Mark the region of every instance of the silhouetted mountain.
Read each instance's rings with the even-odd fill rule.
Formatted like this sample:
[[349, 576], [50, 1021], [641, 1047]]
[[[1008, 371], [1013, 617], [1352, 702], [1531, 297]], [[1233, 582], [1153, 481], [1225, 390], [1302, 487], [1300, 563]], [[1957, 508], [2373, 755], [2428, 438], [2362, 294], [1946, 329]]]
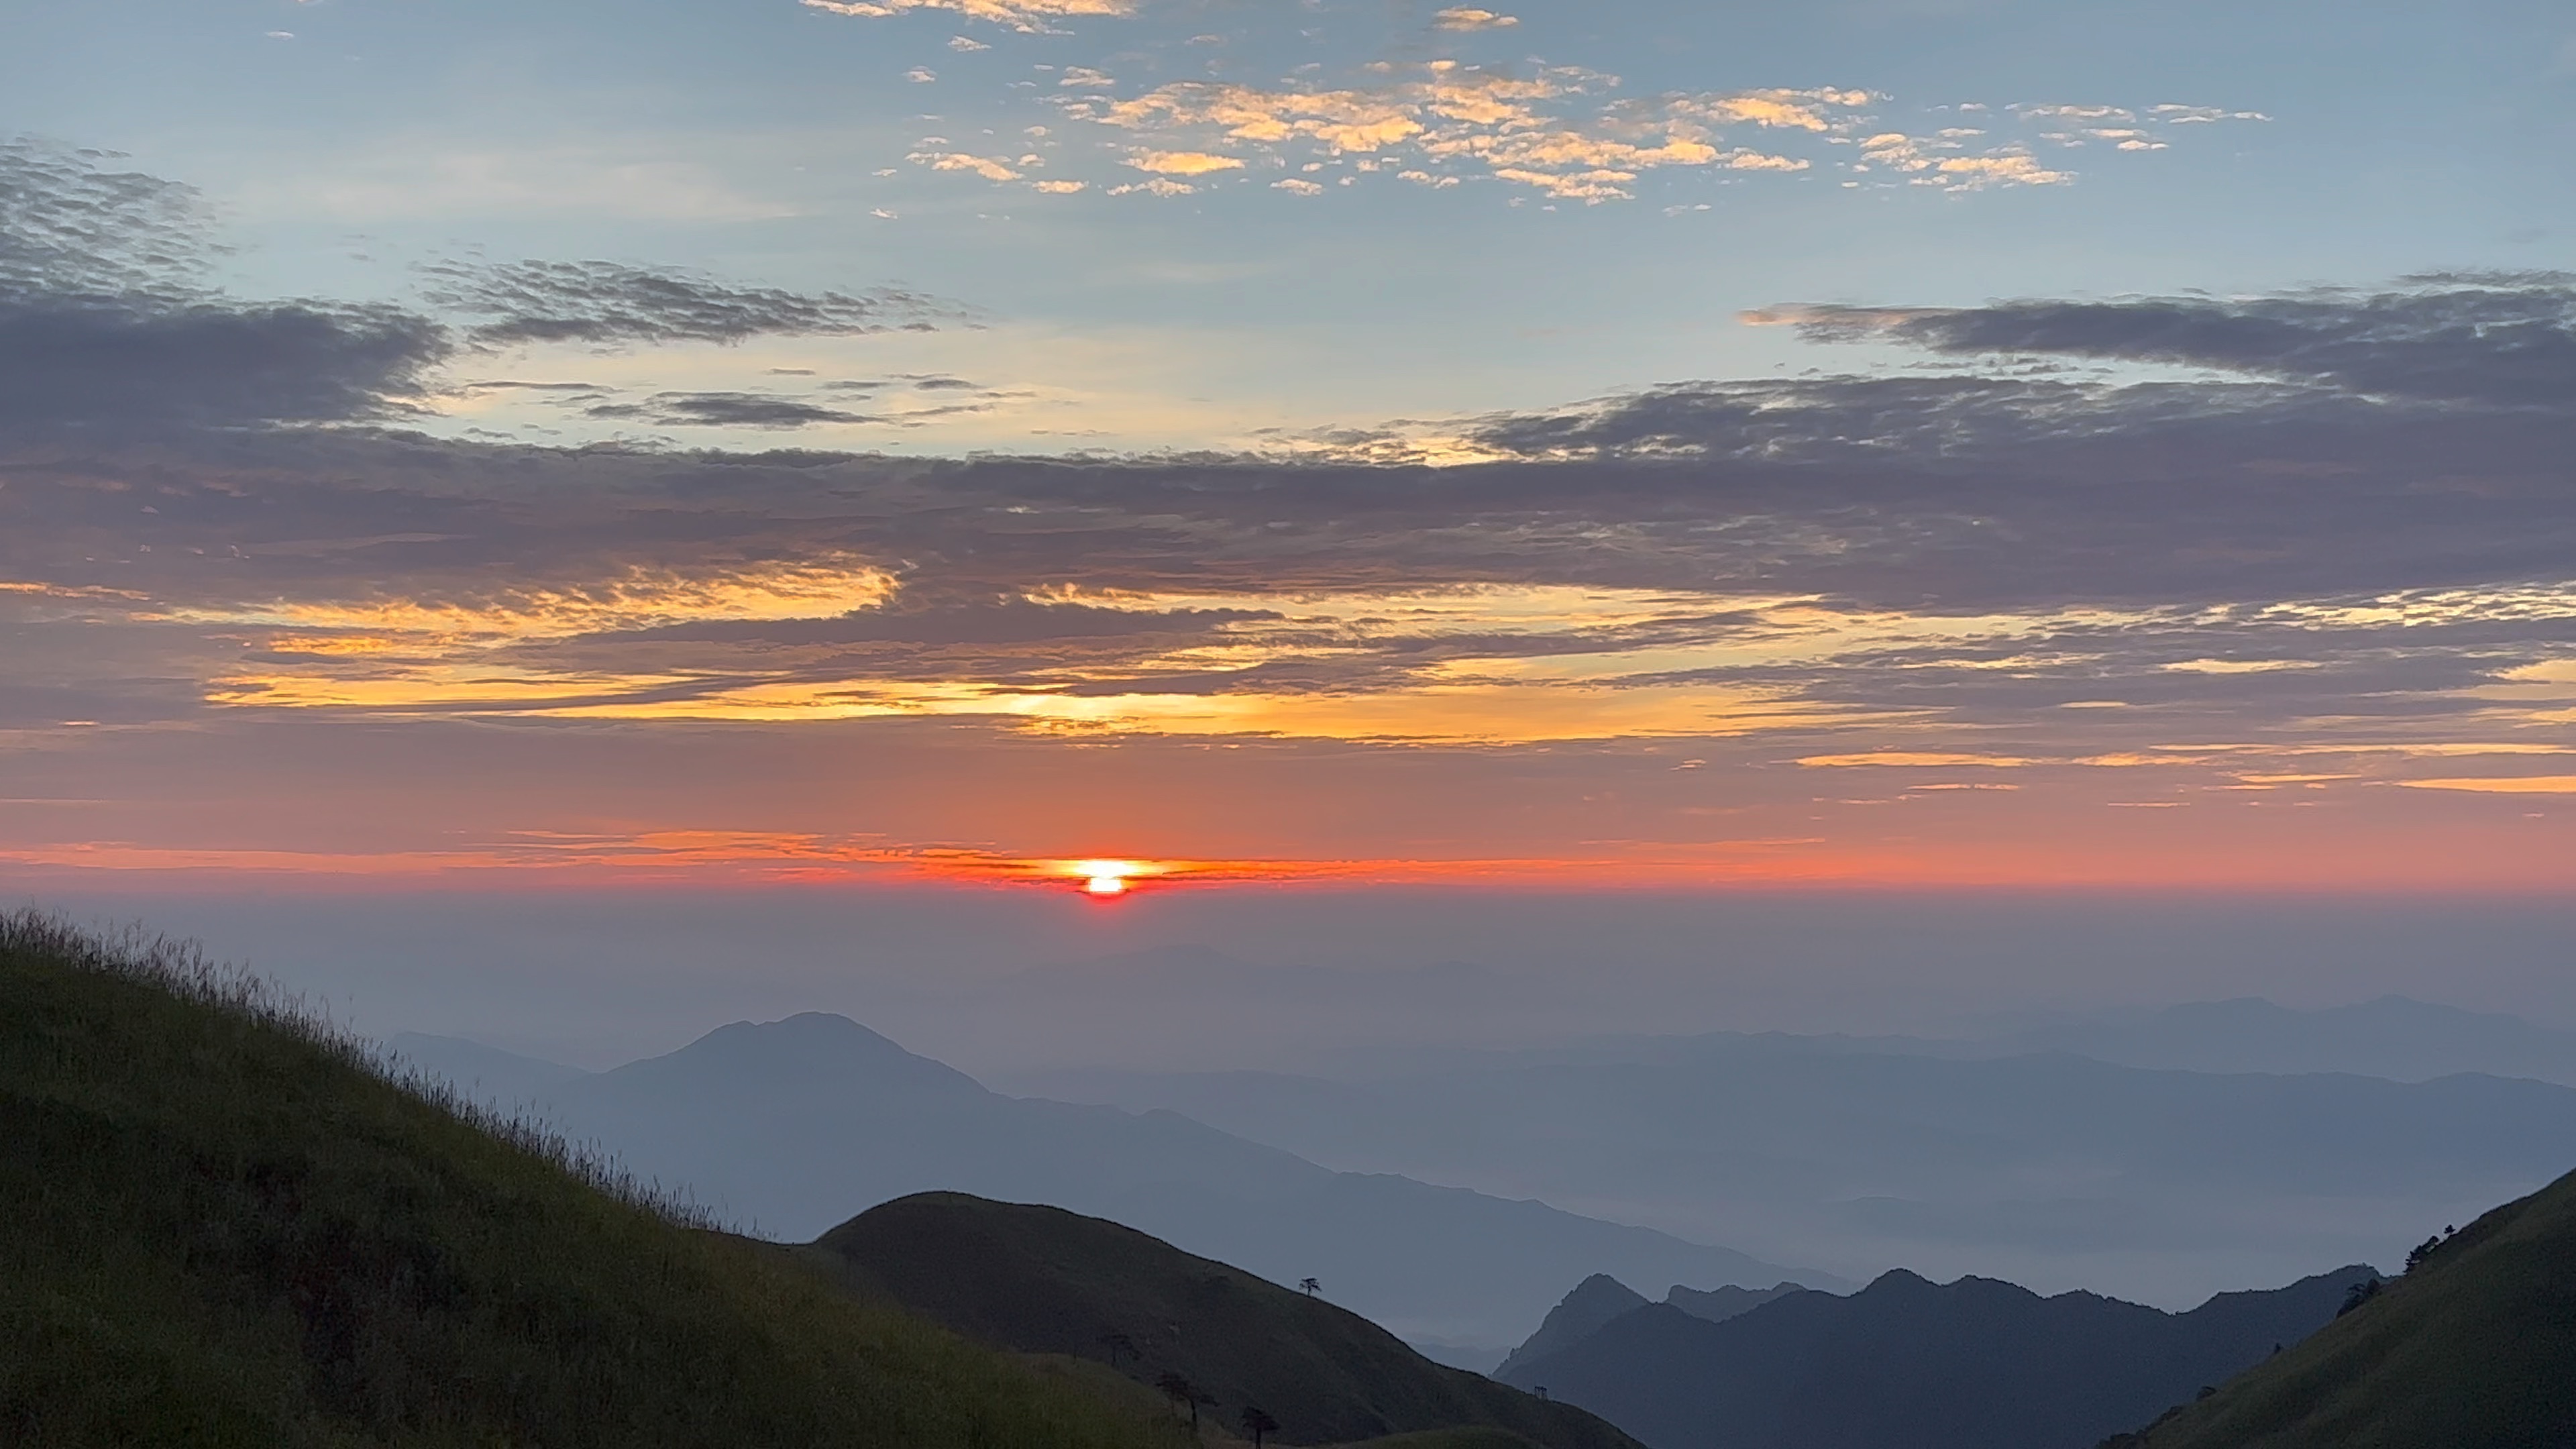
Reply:
[[1293, 1291], [1227, 1264], [1197, 1257], [1119, 1224], [1047, 1207], [1002, 1204], [959, 1194], [933, 1192], [882, 1204], [827, 1233], [805, 1253], [842, 1270], [861, 1294], [878, 1294], [973, 1338], [1024, 1352], [1099, 1360], [1147, 1386], [1175, 1373], [1204, 1398], [1203, 1409], [1219, 1424], [1235, 1425], [1249, 1406], [1275, 1419], [1284, 1444], [1329, 1444], [1407, 1432], [1481, 1426], [1515, 1433], [1543, 1449], [1636, 1449], [1628, 1437], [1580, 1408], [1540, 1400], [1481, 1376], [1433, 1364], [1376, 1325], [1317, 1296]]
[[[2057, 1053], [1959, 1060], [1844, 1039], [1721, 1034], [1489, 1055], [1442, 1068], [1341, 1081], [1257, 1073], [1059, 1075], [1056, 1088], [1134, 1109], [1183, 1104], [1195, 1118], [1342, 1170], [1400, 1172], [1748, 1248], [1772, 1258], [1844, 1268], [1906, 1261], [1947, 1279], [1967, 1271], [2053, 1287], [2081, 1284], [2177, 1307], [2248, 1280], [2286, 1279], [2319, 1261], [2377, 1258], [2548, 1180], [2576, 1157], [2576, 1089], [2472, 1074], [2410, 1084], [2350, 1075], [2217, 1074], [2125, 1067]], [[1695, 1280], [1616, 1274], [1630, 1284]]]
[[2376, 1272], [2357, 1266], [2271, 1291], [2223, 1294], [2182, 1315], [2080, 1292], [2044, 1298], [2011, 1284], [1972, 1277], [1939, 1286], [1907, 1271], [1890, 1272], [1851, 1296], [1793, 1292], [1719, 1323], [1699, 1319], [1668, 1303], [1638, 1307], [1567, 1347], [1515, 1366], [1504, 1378], [1593, 1410], [1658, 1449], [2083, 1449], [2304, 1337], [2332, 1318], [2353, 1281]]
[[[1505, 1380], [1525, 1366], [1584, 1340], [1610, 1323], [1647, 1304], [1649, 1300], [1608, 1275], [1596, 1275], [1575, 1287], [1543, 1320], [1538, 1330], [1500, 1362], [1492, 1376]], [[1783, 1282], [1764, 1290], [1728, 1285], [1712, 1290], [1697, 1290], [1674, 1284], [1663, 1301], [1701, 1320], [1719, 1323], [1787, 1295], [1810, 1290], [1797, 1283]]]
[[1696, 1290], [1676, 1284], [1669, 1292], [1665, 1301], [1693, 1316], [1711, 1322], [1723, 1322], [1789, 1294], [1810, 1290], [1800, 1283], [1783, 1282], [1767, 1289], [1755, 1289], [1726, 1285], [1712, 1290]]
[[1607, 1274], [1596, 1274], [1584, 1280], [1549, 1311], [1535, 1333], [1502, 1362], [1493, 1375], [1501, 1380], [1517, 1367], [1577, 1343], [1623, 1315], [1647, 1304], [1648, 1300]]
[[671, 1054], [568, 1080], [552, 1090], [546, 1115], [571, 1138], [599, 1143], [641, 1176], [686, 1189], [713, 1209], [766, 1235], [803, 1240], [874, 1204], [922, 1191], [961, 1191], [1001, 1200], [1043, 1202], [1133, 1225], [1187, 1249], [1285, 1282], [1318, 1276], [1331, 1296], [1404, 1335], [1507, 1343], [1544, 1312], [1565, 1283], [1600, 1271], [1655, 1282], [1771, 1282], [1793, 1271], [1655, 1232], [1397, 1176], [1337, 1173], [1178, 1115], [1004, 1097], [843, 1017], [809, 1014], [763, 1025], [735, 1023]]
[[2112, 1439], [2113, 1449], [2559, 1449], [2576, 1444], [2576, 1239], [2576, 1174], [2569, 1174], [2539, 1192], [2487, 1213], [2431, 1250], [2421, 1263], [2303, 1343], [2249, 1371], [2144, 1433]]

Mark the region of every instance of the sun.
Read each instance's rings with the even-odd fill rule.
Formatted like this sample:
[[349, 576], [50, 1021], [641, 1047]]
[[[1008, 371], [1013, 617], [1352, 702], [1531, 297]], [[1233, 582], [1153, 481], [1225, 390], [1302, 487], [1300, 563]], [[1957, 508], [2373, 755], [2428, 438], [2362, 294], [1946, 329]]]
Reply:
[[1113, 898], [1129, 893], [1131, 879], [1150, 872], [1152, 868], [1135, 861], [1108, 859], [1091, 859], [1069, 862], [1068, 873], [1082, 879], [1085, 893], [1097, 898]]

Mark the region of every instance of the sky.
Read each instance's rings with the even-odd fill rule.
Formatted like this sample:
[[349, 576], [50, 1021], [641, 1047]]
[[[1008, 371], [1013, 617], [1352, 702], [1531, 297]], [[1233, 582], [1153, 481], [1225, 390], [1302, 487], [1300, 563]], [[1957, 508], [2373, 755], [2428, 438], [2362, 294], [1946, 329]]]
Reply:
[[726, 0], [704, 3], [145, 0], [12, 5], [0, 34], [0, 884], [29, 901], [807, 891], [946, 904], [964, 932], [1019, 891], [1141, 914], [1188, 894], [1356, 912], [1371, 891], [1554, 901], [1819, 890], [2549, 901], [2576, 876], [2576, 336], [2576, 24], [2561, 5], [1917, 0], [1465, 7], [1307, 0]]

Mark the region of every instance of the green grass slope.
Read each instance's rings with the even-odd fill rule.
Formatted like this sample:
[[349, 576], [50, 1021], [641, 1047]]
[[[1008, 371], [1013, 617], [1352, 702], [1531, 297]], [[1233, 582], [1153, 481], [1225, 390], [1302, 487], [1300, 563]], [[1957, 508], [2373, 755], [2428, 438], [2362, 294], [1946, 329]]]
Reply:
[[2440, 1245], [2424, 1263], [2306, 1341], [2227, 1383], [2217, 1394], [2178, 1411], [2145, 1432], [2109, 1442], [2131, 1449], [2576, 1449], [2576, 1173], [2531, 1196], [2494, 1210]]
[[1543, 1400], [1473, 1374], [1434, 1364], [1365, 1318], [1114, 1223], [1053, 1208], [1003, 1204], [960, 1194], [933, 1193], [903, 1198], [872, 1209], [824, 1236], [805, 1252], [842, 1270], [859, 1291], [877, 1293], [970, 1336], [1026, 1352], [1118, 1360], [1123, 1373], [1148, 1385], [1176, 1372], [1208, 1398], [1202, 1417], [1235, 1428], [1246, 1407], [1258, 1407], [1278, 1421], [1277, 1442], [1312, 1446], [1433, 1430], [1480, 1431], [1423, 1438], [1422, 1445], [1473, 1449], [1520, 1440], [1549, 1449], [1634, 1449], [1627, 1435], [1580, 1409]]
[[686, 1227], [596, 1169], [578, 1170], [527, 1132], [475, 1121], [375, 1073], [360, 1049], [180, 954], [120, 951], [30, 916], [0, 918], [0, 1444], [34, 1446], [728, 1446], [1172, 1446], [1186, 1441], [1159, 1402], [1111, 1402], [1081, 1383], [849, 1295], [769, 1247]]

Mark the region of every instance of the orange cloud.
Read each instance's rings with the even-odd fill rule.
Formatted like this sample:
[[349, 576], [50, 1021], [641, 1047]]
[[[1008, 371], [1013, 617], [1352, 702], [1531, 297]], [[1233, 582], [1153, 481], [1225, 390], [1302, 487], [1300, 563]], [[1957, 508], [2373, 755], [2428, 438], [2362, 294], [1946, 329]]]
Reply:
[[1132, 15], [1135, 8], [1131, 0], [800, 0], [806, 7], [832, 14], [868, 18], [883, 18], [917, 10], [942, 10], [1028, 32], [1044, 29], [1049, 21], [1069, 18]]

